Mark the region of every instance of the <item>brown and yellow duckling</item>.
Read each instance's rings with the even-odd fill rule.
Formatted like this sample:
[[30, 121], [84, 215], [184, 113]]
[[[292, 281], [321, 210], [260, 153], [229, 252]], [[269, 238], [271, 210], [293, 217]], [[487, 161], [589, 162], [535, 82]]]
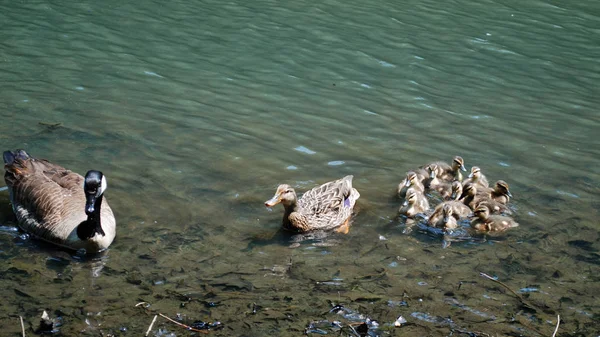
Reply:
[[420, 213], [425, 213], [429, 208], [429, 204], [426, 197], [424, 196], [423, 192], [417, 190], [413, 188], [409, 188], [406, 193], [405, 199], [403, 203], [399, 209], [399, 213], [407, 216], [408, 217], [413, 217]]
[[409, 188], [413, 188], [420, 192], [424, 192], [425, 188], [421, 180], [415, 171], [410, 171], [406, 173], [406, 177], [398, 186], [398, 196], [401, 198], [405, 198], [407, 192]]
[[474, 166], [471, 168], [471, 172], [468, 177], [468, 178], [463, 181], [463, 188], [467, 183], [472, 183], [476, 184], [481, 187], [487, 188], [489, 187], [489, 183], [487, 179], [483, 174], [478, 166]]
[[313, 230], [325, 230], [336, 229], [340, 232], [347, 232], [348, 228], [348, 223], [353, 211], [356, 201], [360, 196], [359, 192], [352, 186], [353, 175], [350, 175], [338, 180], [325, 183], [306, 192], [298, 200], [295, 190], [290, 186], [286, 184], [279, 185], [273, 198], [265, 202], [266, 207], [271, 207], [282, 202], [285, 210], [283, 220], [283, 228], [301, 232], [305, 232]]
[[448, 204], [440, 204], [442, 206], [437, 214], [435, 211], [429, 219], [428, 224], [433, 227], [440, 228], [446, 230], [450, 229], [454, 229], [458, 227], [457, 220], [454, 216], [452, 206]]
[[462, 181], [463, 177], [461, 171], [467, 171], [465, 167], [463, 158], [459, 156], [454, 156], [453, 160], [451, 165], [445, 162], [441, 161], [434, 162], [429, 164], [423, 167], [435, 165], [435, 173], [437, 177], [441, 180], [450, 182], [455, 180]]
[[460, 201], [466, 205], [474, 211], [479, 205], [485, 205], [490, 208], [491, 213], [496, 214], [512, 214], [512, 211], [505, 205], [492, 199], [489, 193], [484, 192], [480, 192], [476, 184], [472, 183], [467, 183], [464, 187], [462, 195]]
[[511, 192], [510, 192], [508, 183], [502, 180], [498, 180], [495, 184], [493, 189], [490, 193], [490, 198], [499, 203], [506, 205], [509, 201], [512, 196]]
[[437, 191], [442, 197], [445, 201], [452, 200], [459, 200], [462, 195], [463, 191], [462, 183], [456, 180], [451, 183], [441, 182], [432, 188]]
[[478, 231], [493, 232], [500, 232], [512, 228], [519, 226], [519, 224], [509, 217], [500, 215], [490, 215], [490, 209], [486, 206], [481, 205], [473, 213], [477, 216], [471, 222], [471, 227]]
[[462, 219], [460, 218], [465, 218], [471, 214], [471, 210], [469, 207], [458, 201], [446, 201], [437, 205], [430, 217], [428, 222], [430, 226], [439, 227], [441, 228], [447, 225], [442, 226], [439, 224], [447, 223], [449, 220], [444, 218], [448, 215], [452, 216], [456, 220]]

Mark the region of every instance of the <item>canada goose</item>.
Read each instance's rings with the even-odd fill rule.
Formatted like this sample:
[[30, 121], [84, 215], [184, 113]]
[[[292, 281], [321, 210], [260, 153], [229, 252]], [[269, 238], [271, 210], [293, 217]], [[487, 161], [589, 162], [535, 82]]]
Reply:
[[487, 179], [482, 173], [480, 168], [476, 166], [471, 167], [471, 172], [468, 177], [468, 178], [463, 181], [463, 188], [464, 188], [466, 184], [471, 183], [476, 184], [480, 187], [488, 188], [489, 184]]
[[75, 250], [85, 249], [86, 253], [95, 253], [107, 249], [115, 237], [116, 227], [116, 222], [112, 211], [107, 202], [102, 203], [107, 184], [106, 179], [100, 171], [89, 170], [84, 178], [80, 175], [48, 161], [31, 157], [23, 150], [18, 150], [14, 152], [6, 151], [2, 155], [5, 163], [5, 180], [10, 192], [10, 198], [13, 210], [22, 229], [36, 237], [60, 246]]
[[406, 193], [406, 197], [405, 200], [399, 209], [399, 213], [407, 216], [408, 217], [413, 217], [420, 213], [425, 213], [429, 208], [429, 204], [422, 192], [418, 190], [413, 188], [409, 188]]
[[424, 186], [418, 176], [414, 171], [410, 171], [406, 173], [406, 177], [398, 186], [398, 193], [399, 197], [404, 198], [406, 195], [408, 189], [412, 187], [413, 188], [420, 192], [424, 192]]
[[506, 216], [496, 215], [490, 215], [490, 209], [486, 206], [480, 206], [473, 212], [477, 217], [473, 219], [471, 223], [471, 227], [479, 231], [494, 232], [498, 232], [506, 230], [520, 225], [511, 218]]
[[313, 230], [324, 230], [335, 229], [340, 232], [347, 233], [348, 229], [347, 225], [352, 214], [355, 203], [360, 196], [359, 192], [352, 186], [353, 175], [350, 175], [338, 180], [329, 182], [314, 188], [304, 193], [300, 199], [298, 199], [294, 189], [290, 186], [286, 184], [279, 185], [273, 198], [265, 202], [265, 206], [271, 207], [282, 202], [285, 210], [283, 220], [283, 227], [286, 229], [302, 232]]

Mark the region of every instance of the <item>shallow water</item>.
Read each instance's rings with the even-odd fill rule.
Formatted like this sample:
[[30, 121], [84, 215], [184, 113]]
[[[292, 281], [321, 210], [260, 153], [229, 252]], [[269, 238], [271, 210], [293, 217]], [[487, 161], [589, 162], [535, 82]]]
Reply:
[[[3, 304], [0, 308], [0, 326], [13, 335], [20, 333], [19, 314], [30, 334], [43, 310], [62, 318], [62, 335], [121, 336], [145, 334], [155, 313], [223, 324], [216, 336], [300, 336], [312, 321], [340, 321], [349, 336], [348, 324], [369, 318], [380, 323], [371, 334], [444, 335], [472, 332], [505, 335], [552, 335], [558, 313], [563, 318], [558, 336], [599, 334], [599, 280], [600, 146], [597, 84], [600, 79], [600, 5], [590, 1], [564, 4], [553, 1], [487, 1], [475, 3], [460, 0], [441, 4], [435, 1], [322, 2], [226, 2], [215, 1], [152, 3], [122, 2], [0, 3], [3, 32], [0, 42], [0, 138], [3, 149], [25, 148], [34, 156], [46, 158], [81, 173], [91, 168], [103, 170], [108, 179], [107, 198], [118, 219], [118, 237], [105, 256], [85, 260], [22, 236], [17, 232], [6, 192], [0, 192], [0, 251]], [[411, 232], [396, 217], [395, 188], [407, 170], [434, 160], [448, 160], [460, 154], [468, 167], [479, 165], [490, 180], [505, 179], [510, 185], [519, 227], [501, 236], [478, 236], [443, 248], [442, 237], [413, 228]], [[300, 191], [351, 173], [361, 197], [350, 234], [302, 237], [280, 232], [281, 206], [268, 211], [263, 205], [279, 183], [290, 183]], [[151, 335], [191, 334], [159, 317]], [[503, 286], [479, 276], [480, 271], [494, 276], [533, 303], [537, 310], [525, 307]], [[326, 322], [310, 333], [339, 333]], [[390, 326], [401, 315], [410, 323], [399, 329]], [[339, 302], [351, 313], [330, 311]]]

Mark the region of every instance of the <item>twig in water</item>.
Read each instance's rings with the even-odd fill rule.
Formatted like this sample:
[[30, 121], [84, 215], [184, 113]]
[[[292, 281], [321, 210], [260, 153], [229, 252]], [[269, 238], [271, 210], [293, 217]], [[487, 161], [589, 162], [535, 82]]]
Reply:
[[145, 334], [145, 336], [148, 336], [158, 316], [159, 315], [155, 315], [150, 325]]
[[209, 332], [205, 330], [202, 330], [196, 329], [182, 323], [176, 321], [161, 313], [158, 313], [158, 315], [172, 322], [191, 331], [199, 332], [201, 333], [208, 334]]
[[520, 295], [514, 291], [508, 286], [502, 282], [482, 272], [480, 272], [480, 276], [484, 277], [490, 280], [499, 284], [508, 290], [524, 305], [532, 309], [536, 310], [538, 309], [527, 301]]
[[553, 337], [555, 337], [557, 333], [560, 323], [560, 315], [557, 315], [557, 322], [556, 327], [552, 336]]
[[25, 333], [24, 325], [22, 316], [19, 316], [20, 320], [21, 327], [22, 331], [22, 337], [25, 337], [26, 336]]

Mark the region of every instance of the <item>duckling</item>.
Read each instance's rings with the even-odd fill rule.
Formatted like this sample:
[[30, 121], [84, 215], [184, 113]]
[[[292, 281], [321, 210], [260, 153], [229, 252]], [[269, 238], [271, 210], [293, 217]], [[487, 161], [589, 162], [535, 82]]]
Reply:
[[438, 178], [444, 181], [450, 182], [455, 180], [462, 181], [463, 177], [460, 171], [466, 171], [463, 158], [459, 156], [455, 156], [453, 159], [452, 165], [449, 165], [448, 163], [441, 161], [434, 162], [422, 167], [426, 167], [431, 165], [435, 165], [435, 173]]
[[481, 170], [478, 166], [474, 166], [471, 168], [471, 172], [466, 180], [463, 181], [463, 189], [466, 184], [470, 183], [474, 183], [482, 187], [488, 188], [489, 184], [487, 178], [481, 172]]
[[463, 192], [463, 188], [461, 182], [456, 180], [451, 183], [442, 182], [433, 188], [438, 192], [439, 192], [442, 197], [445, 201], [452, 200], [459, 200]]
[[413, 188], [409, 188], [406, 193], [406, 198], [402, 205], [399, 209], [399, 213], [407, 216], [408, 217], [413, 217], [418, 214], [426, 212], [429, 208], [429, 204], [422, 191], [417, 191], [419, 190]]
[[486, 206], [490, 209], [490, 213], [492, 214], [511, 215], [513, 214], [512, 210], [507, 206], [488, 197], [484, 197], [476, 200], [475, 203], [473, 210], [483, 205]]
[[429, 219], [428, 224], [433, 227], [442, 228], [446, 230], [449, 229], [454, 229], [458, 227], [457, 220], [454, 215], [452, 207], [450, 204], [444, 204], [444, 203], [437, 206], [442, 206], [441, 208], [436, 207], [436, 209], [432, 215]]
[[463, 191], [461, 196], [459, 200], [469, 207], [469, 208], [474, 210], [476, 205], [480, 202], [482, 196], [477, 194], [477, 188], [475, 184], [473, 183], [468, 182], [467, 184], [463, 185]]
[[438, 178], [438, 175], [437, 175], [440, 170], [440, 166], [434, 163], [433, 163], [426, 166], [425, 169], [428, 175], [427, 176], [423, 181], [424, 186], [427, 188], [434, 188], [439, 185], [441, 184], [441, 182]]
[[511, 192], [509, 190], [509, 184], [502, 180], [498, 180], [495, 184], [493, 189], [490, 194], [491, 199], [502, 204], [506, 205], [509, 201], [512, 196]]
[[451, 212], [451, 215], [457, 220], [467, 217], [471, 212], [470, 208], [459, 201], [445, 201], [445, 202], [438, 204], [429, 218], [429, 224], [435, 227], [439, 227], [438, 225], [443, 219], [446, 214], [448, 208]]
[[420, 192], [424, 192], [425, 189], [423, 184], [419, 178], [416, 172], [412, 171], [408, 171], [406, 177], [398, 186], [398, 194], [400, 198], [405, 198], [408, 189], [412, 187], [413, 188]]
[[480, 206], [473, 212], [477, 217], [471, 221], [471, 227], [478, 231], [493, 232], [499, 232], [515, 227], [519, 226], [519, 224], [509, 217], [498, 215], [490, 215], [490, 209], [486, 206]]

